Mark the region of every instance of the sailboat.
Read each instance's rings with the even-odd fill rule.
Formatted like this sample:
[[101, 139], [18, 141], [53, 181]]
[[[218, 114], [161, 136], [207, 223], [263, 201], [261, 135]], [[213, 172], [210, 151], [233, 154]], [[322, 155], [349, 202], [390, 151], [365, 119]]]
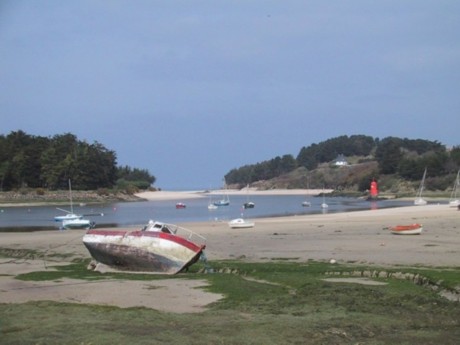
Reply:
[[219, 200], [220, 201], [214, 202], [215, 207], [216, 206], [228, 206], [230, 203], [228, 195], [226, 194], [223, 199]]
[[[222, 199], [218, 201], [213, 203], [216, 206], [227, 206], [231, 203], [230, 202], [227, 192], [225, 192], [223, 199]], [[224, 180], [225, 191], [227, 190], [226, 184]]]
[[214, 210], [218, 208], [218, 205], [217, 207], [214, 203], [210, 203], [209, 205], [208, 203], [208, 209], [210, 210]]
[[212, 195], [212, 190], [210, 187], [209, 193], [209, 197], [208, 210], [214, 210], [218, 208], [214, 203]]
[[70, 211], [58, 208], [58, 209], [62, 211], [67, 212], [67, 214], [63, 216], [58, 216], [54, 217], [55, 221], [61, 221], [62, 223], [60, 229], [90, 229], [94, 227], [96, 223], [87, 219], [83, 219], [83, 215], [75, 214], [73, 210], [73, 203], [72, 196], [71, 183], [70, 178], [68, 182], [69, 187]]
[[208, 205], [208, 209], [210, 210], [214, 210], [218, 208], [218, 206], [216, 206], [212, 200], [212, 196], [210, 196], [210, 200]]
[[454, 185], [451, 195], [449, 203], [450, 208], [451, 207], [459, 207], [460, 205], [460, 200], [458, 194], [459, 194], [460, 184], [460, 169], [457, 173], [456, 179]]
[[322, 210], [323, 209], [327, 209], [328, 207], [328, 205], [325, 200], [325, 193], [323, 188], [323, 194], [322, 192], [323, 196], [323, 201], [321, 205]]
[[311, 206], [311, 202], [308, 200], [308, 196], [307, 194], [307, 198], [303, 201], [301, 205], [303, 206], [301, 207], [309, 207]]
[[414, 205], [419, 206], [428, 204], [426, 200], [422, 198], [422, 196], [425, 186], [425, 177], [426, 179], [427, 168], [425, 168], [421, 183], [419, 189], [417, 193], [416, 199], [414, 201]]
[[249, 183], [246, 188], [247, 201], [243, 204], [244, 209], [254, 208], [255, 207], [255, 203], [250, 201], [249, 200]]
[[73, 211], [73, 203], [72, 198], [71, 183], [70, 178], [68, 182], [69, 188], [70, 210], [70, 211], [64, 209], [58, 208], [57, 209], [61, 211], [66, 212], [67, 214], [59, 216], [55, 216], [54, 219], [57, 222], [61, 221], [75, 220], [83, 218], [83, 216], [81, 215], [75, 214]]

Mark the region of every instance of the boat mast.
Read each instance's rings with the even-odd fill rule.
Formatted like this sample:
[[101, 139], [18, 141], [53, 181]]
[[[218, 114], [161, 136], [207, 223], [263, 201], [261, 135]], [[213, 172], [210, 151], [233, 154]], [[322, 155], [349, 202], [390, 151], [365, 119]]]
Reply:
[[72, 196], [71, 185], [71, 181], [69, 178], [68, 183], [69, 187], [69, 191], [70, 207], [71, 212], [73, 215], [73, 203]]

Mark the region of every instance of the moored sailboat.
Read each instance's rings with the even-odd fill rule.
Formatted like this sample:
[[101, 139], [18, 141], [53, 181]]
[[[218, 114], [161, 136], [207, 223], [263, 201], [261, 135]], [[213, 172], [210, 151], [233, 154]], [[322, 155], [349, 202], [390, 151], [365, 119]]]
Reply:
[[73, 201], [72, 196], [71, 181], [69, 178], [68, 182], [69, 192], [70, 207], [70, 211], [64, 209], [58, 208], [57, 209], [66, 213], [65, 215], [57, 216], [53, 217], [56, 222], [68, 221], [83, 219], [83, 215], [75, 214], [73, 210]]
[[230, 205], [230, 202], [229, 197], [227, 193], [227, 189], [225, 181], [224, 182], [225, 190], [225, 194], [223, 198], [222, 199], [217, 201], [213, 203], [216, 206], [226, 206]]
[[246, 187], [246, 195], [247, 199], [245, 203], [243, 204], [243, 208], [246, 209], [251, 209], [255, 207], [255, 203], [251, 201], [249, 201], [249, 183]]
[[428, 204], [426, 203], [428, 202], [424, 199], [423, 199], [422, 195], [425, 188], [425, 181], [427, 170], [427, 168], [425, 168], [421, 183], [419, 189], [417, 193], [416, 198], [414, 201], [414, 205], [419, 206]]
[[460, 169], [457, 173], [456, 178], [450, 198], [449, 202], [449, 206], [451, 207], [459, 207], [460, 203], [459, 195], [460, 183]]
[[326, 202], [325, 197], [325, 193], [323, 188], [322, 197], [323, 197], [323, 201], [321, 205], [322, 210], [323, 209], [327, 209], [329, 207], [327, 203]]
[[[62, 222], [60, 228], [62, 230], [67, 229], [65, 230], [76, 229], [89, 229], [94, 228], [95, 222], [87, 219], [83, 219], [83, 215], [75, 214], [73, 210], [73, 203], [72, 194], [71, 181], [70, 178], [68, 182], [69, 188], [70, 211], [58, 208], [58, 209], [67, 213], [66, 215], [54, 217], [54, 220]], [[95, 215], [104, 215], [102, 214], [92, 214]]]

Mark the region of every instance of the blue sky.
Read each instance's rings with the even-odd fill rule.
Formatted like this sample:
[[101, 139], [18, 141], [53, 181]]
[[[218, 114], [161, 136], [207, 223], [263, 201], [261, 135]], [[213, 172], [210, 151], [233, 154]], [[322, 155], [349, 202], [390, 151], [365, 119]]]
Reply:
[[362, 134], [380, 138], [390, 136], [436, 140], [447, 146], [460, 145], [460, 1], [431, 0], [395, 1], [221, 0], [195, 1], [89, 0], [69, 1], [1, 0], [0, 8], [0, 135], [21, 129], [30, 135], [52, 136], [69, 132], [90, 143], [97, 141], [117, 153], [119, 164], [149, 170], [157, 179], [156, 186], [165, 190], [215, 188], [221, 187], [223, 176], [232, 169], [289, 154], [296, 156], [302, 147], [341, 135]]

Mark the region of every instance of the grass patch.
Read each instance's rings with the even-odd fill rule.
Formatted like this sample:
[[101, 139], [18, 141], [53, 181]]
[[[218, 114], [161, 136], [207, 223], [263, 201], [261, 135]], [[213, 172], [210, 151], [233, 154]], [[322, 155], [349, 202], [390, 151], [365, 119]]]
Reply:
[[28, 273], [16, 277], [25, 280], [57, 280], [62, 278], [147, 280], [162, 279], [206, 279], [211, 284], [205, 289], [222, 294], [226, 297], [213, 304], [208, 311], [198, 314], [172, 314], [144, 308], [122, 308], [49, 302], [45, 301], [20, 304], [0, 304], [1, 321], [0, 326], [2, 344], [153, 344], [157, 343], [212, 344], [402, 344], [438, 344], [441, 338], [443, 344], [457, 344], [460, 337], [460, 310], [458, 302], [451, 302], [441, 297], [434, 290], [415, 284], [410, 280], [378, 277], [374, 279], [387, 282], [385, 286], [370, 286], [355, 284], [326, 282], [322, 279], [332, 276], [348, 276], [361, 272], [380, 272], [422, 275], [447, 287], [455, 288], [460, 285], [460, 270], [456, 268], [427, 269], [423, 268], [402, 268], [384, 269], [380, 267], [345, 264], [341, 265], [310, 261], [301, 263], [281, 259], [265, 263], [250, 263], [238, 261], [223, 261], [209, 263], [215, 273], [203, 274], [206, 268], [203, 262], [193, 265], [187, 273], [174, 276], [113, 273], [102, 274], [86, 270], [87, 260], [75, 262], [69, 265], [56, 267], [56, 271]]

